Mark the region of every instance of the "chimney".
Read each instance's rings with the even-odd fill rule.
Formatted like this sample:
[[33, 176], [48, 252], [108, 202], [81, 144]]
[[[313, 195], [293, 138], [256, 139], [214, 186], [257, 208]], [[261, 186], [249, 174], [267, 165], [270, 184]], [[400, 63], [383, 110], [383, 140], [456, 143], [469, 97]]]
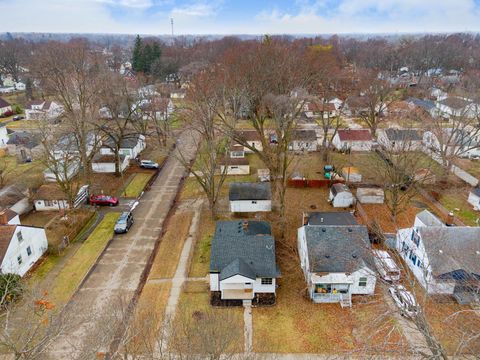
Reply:
[[324, 218], [322, 216], [320, 219], [321, 224], [322, 223], [324, 222]]
[[449, 212], [448, 217], [447, 215], [446, 226], [454, 226], [454, 214], [453, 212]]
[[248, 231], [248, 220], [243, 220], [242, 223], [242, 227], [244, 232]]
[[303, 224], [304, 226], [308, 225], [309, 221], [309, 215], [305, 213], [303, 215]]
[[5, 210], [2, 210], [0, 213], [0, 225], [7, 225], [8, 223], [8, 217]]

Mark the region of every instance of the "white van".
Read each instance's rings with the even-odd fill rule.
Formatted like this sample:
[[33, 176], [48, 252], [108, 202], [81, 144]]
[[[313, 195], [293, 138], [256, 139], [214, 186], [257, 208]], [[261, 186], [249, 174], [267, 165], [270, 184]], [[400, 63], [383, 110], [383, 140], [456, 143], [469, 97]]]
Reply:
[[395, 262], [387, 251], [381, 250], [373, 250], [374, 261], [378, 271], [380, 274], [381, 278], [387, 281], [391, 282], [395, 282], [400, 280], [400, 270]]

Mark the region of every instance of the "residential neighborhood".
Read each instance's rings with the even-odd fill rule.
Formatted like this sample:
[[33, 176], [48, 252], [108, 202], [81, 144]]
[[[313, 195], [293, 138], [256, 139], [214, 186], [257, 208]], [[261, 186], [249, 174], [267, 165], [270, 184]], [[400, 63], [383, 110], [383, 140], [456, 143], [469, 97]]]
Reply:
[[[281, 6], [252, 15], [252, 24], [272, 22], [285, 29], [257, 33], [257, 28], [207, 34], [213, 14], [229, 12], [251, 15], [227, 2], [208, 4], [173, 2], [102, 1], [86, 2], [68, 4], [79, 17], [93, 6], [97, 16], [70, 32], [55, 31], [57, 23], [74, 22], [60, 4], [52, 11], [50, 0], [41, 5], [59, 16], [36, 19], [53, 32], [26, 32], [21, 22], [0, 29], [0, 359], [215, 359], [477, 359], [480, 353], [480, 42], [475, 27], [459, 34], [426, 27], [404, 35], [400, 28], [368, 33], [359, 28], [355, 9], [366, 5], [343, 0], [329, 4], [291, 3], [299, 14], [291, 15]], [[319, 33], [314, 27], [304, 33], [302, 23], [313, 17], [320, 27], [326, 19], [320, 8], [333, 18], [341, 11], [343, 31]], [[154, 15], [168, 22], [167, 36], [144, 26]], [[405, 15], [371, 1], [371, 11], [387, 14], [393, 24]], [[103, 33], [88, 30], [102, 22], [111, 13], [112, 28]], [[423, 12], [434, 11], [419, 4], [419, 11], [408, 18], [425, 19]], [[190, 23], [198, 27], [190, 36], [184, 31]], [[120, 13], [124, 21], [114, 26], [113, 18]], [[472, 5], [472, 16], [477, 17], [480, 7]]]

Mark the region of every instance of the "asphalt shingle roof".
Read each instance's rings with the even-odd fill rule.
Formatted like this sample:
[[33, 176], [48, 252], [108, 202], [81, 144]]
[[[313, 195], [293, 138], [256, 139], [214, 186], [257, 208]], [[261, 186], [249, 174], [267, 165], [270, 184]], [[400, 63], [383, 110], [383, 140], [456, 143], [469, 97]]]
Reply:
[[355, 218], [351, 212], [311, 212], [307, 214], [308, 218], [309, 218], [308, 223], [310, 225], [356, 225], [358, 224]]
[[419, 131], [412, 129], [397, 129], [389, 128], [384, 131], [386, 135], [390, 141], [420, 141], [422, 140], [422, 136], [420, 135]]
[[280, 274], [276, 263], [275, 250], [275, 241], [271, 234], [271, 229], [268, 223], [260, 221], [248, 221], [248, 228], [244, 227], [243, 221], [219, 221], [216, 225], [216, 229], [215, 234], [212, 240], [210, 263], [210, 272], [219, 273], [221, 280], [239, 274], [250, 278], [263, 277], [278, 277]]
[[245, 183], [235, 182], [230, 184], [229, 191], [229, 201], [246, 200], [271, 200], [271, 187], [270, 183]]
[[350, 226], [304, 226], [310, 267], [312, 272], [354, 272], [366, 266], [373, 268], [371, 264], [371, 256], [369, 252], [370, 246], [367, 228], [362, 225], [354, 225]]
[[0, 98], [0, 108], [2, 108], [10, 106], [10, 103], [9, 103], [5, 100], [2, 98]]
[[460, 270], [480, 276], [480, 227], [462, 227], [432, 226], [430, 227], [419, 227], [418, 231], [420, 235], [426, 251], [431, 269], [434, 276], [439, 276], [456, 271]]

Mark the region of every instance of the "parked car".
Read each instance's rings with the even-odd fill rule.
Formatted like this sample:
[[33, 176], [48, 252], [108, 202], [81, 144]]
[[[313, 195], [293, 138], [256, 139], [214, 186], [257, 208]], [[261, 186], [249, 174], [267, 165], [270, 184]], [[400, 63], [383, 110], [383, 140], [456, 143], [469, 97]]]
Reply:
[[18, 121], [24, 119], [24, 116], [20, 115], [17, 115], [13, 117], [12, 120], [14, 121]]
[[132, 212], [128, 211], [130, 212], [123, 212], [118, 219], [114, 227], [114, 232], [117, 234], [123, 233], [127, 233], [132, 225], [133, 225], [134, 221]]
[[376, 266], [381, 278], [387, 281], [391, 282], [400, 281], [400, 270], [395, 262], [387, 251], [381, 250], [373, 250], [374, 260]]
[[401, 309], [401, 316], [411, 317], [410, 318], [416, 315], [418, 311], [416, 301], [413, 295], [401, 285], [394, 285], [389, 288], [390, 293], [397, 306]]
[[148, 169], [157, 169], [159, 168], [159, 164], [150, 160], [141, 160], [140, 163], [140, 167]]
[[112, 196], [104, 195], [93, 195], [93, 193], [90, 197], [89, 202], [92, 205], [116, 206], [120, 203], [119, 202], [118, 198]]

